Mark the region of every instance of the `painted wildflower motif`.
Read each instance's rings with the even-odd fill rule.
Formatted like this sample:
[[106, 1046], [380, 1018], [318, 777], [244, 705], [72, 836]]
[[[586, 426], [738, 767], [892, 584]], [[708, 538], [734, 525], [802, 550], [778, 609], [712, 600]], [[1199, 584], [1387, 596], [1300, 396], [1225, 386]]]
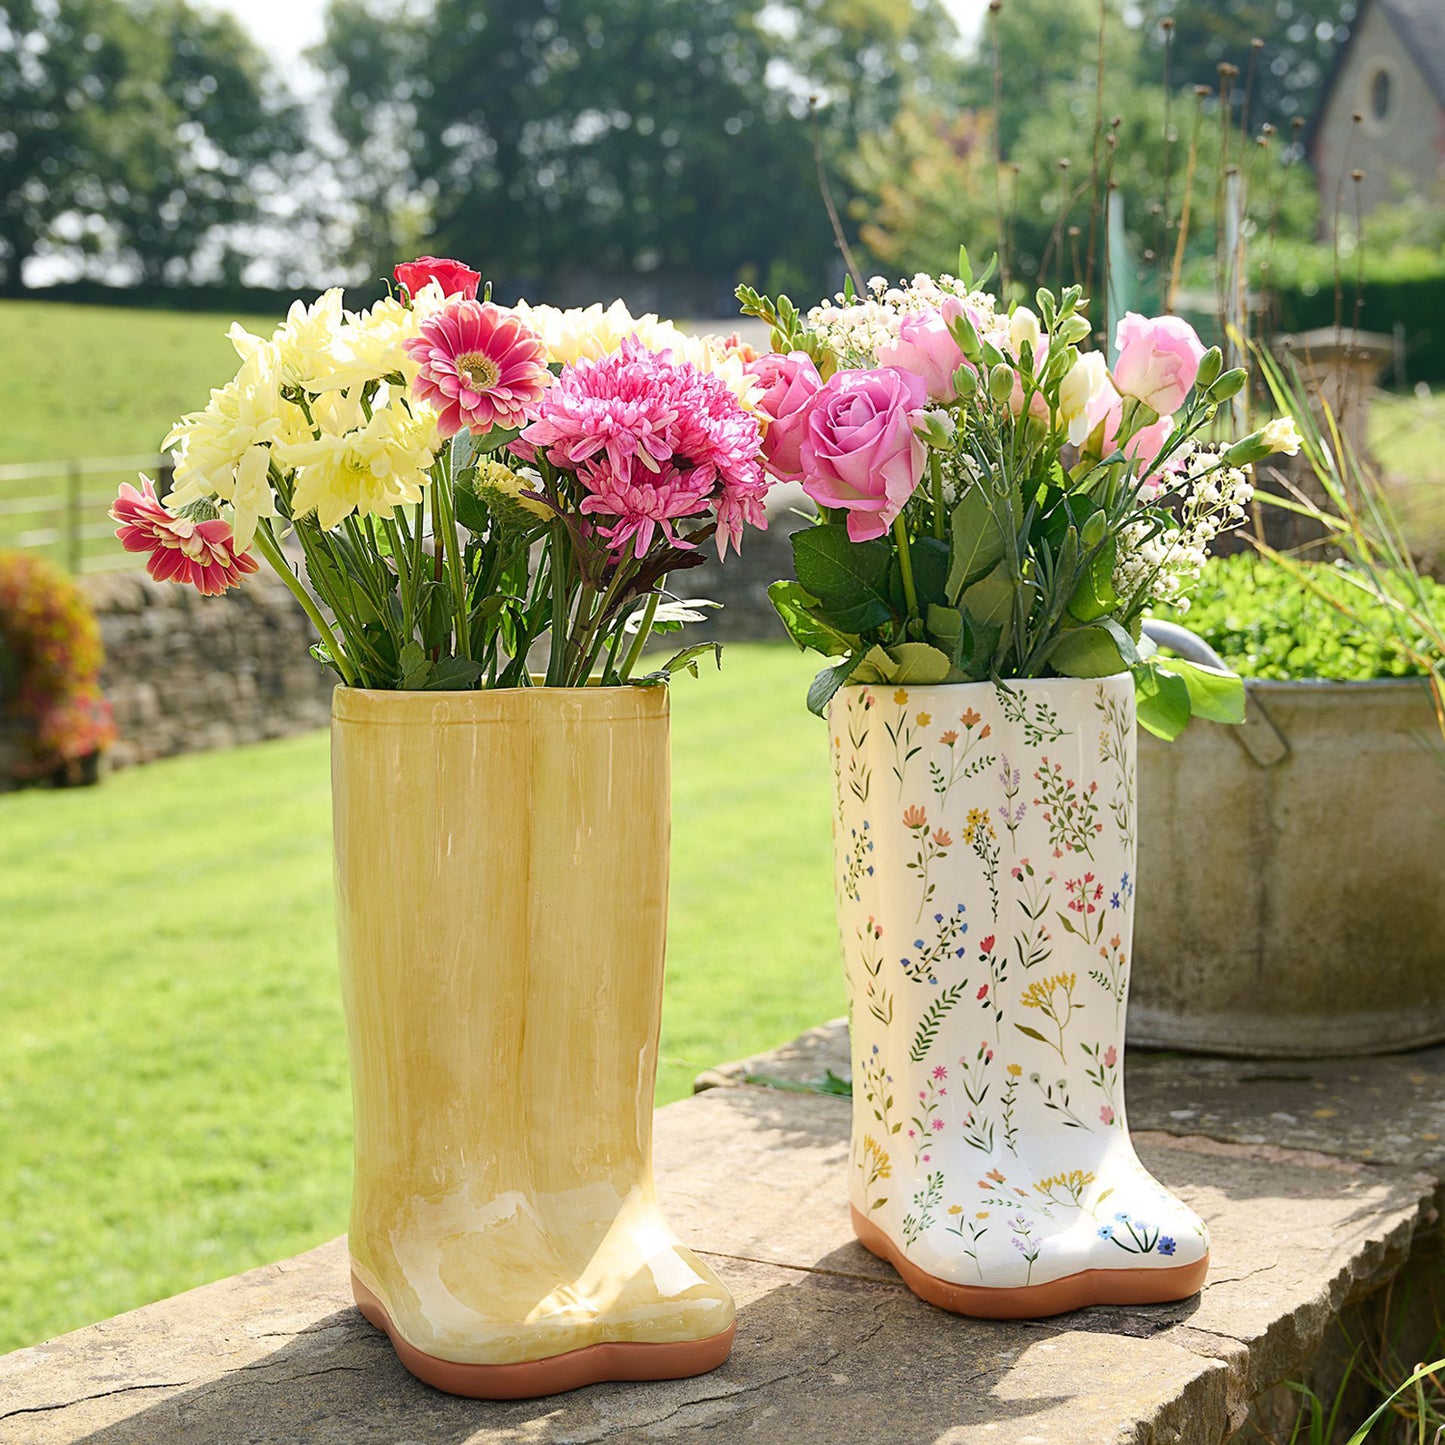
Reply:
[[[1202, 1225], [1139, 1167], [1127, 1145], [1122, 1076], [1122, 1041], [1135, 866], [1133, 816], [1114, 807], [1133, 767], [1133, 700], [1126, 678], [1072, 684], [1015, 682], [1009, 688], [844, 687], [834, 700], [830, 731], [838, 788], [839, 910], [847, 952], [858, 1085], [850, 1187], [853, 1203], [922, 1269], [958, 1283], [1018, 1288], [1082, 1268], [1076, 1246], [1061, 1242], [1083, 1215], [1089, 1224], [1088, 1268], [1163, 1266], [1201, 1258], [1207, 1246]], [[901, 794], [892, 820], [878, 818], [878, 778], [897, 780]], [[1158, 1231], [1148, 1250], [1112, 1215], [1117, 1211]], [[863, 775], [875, 780], [868, 802], [847, 781]], [[1095, 1233], [1101, 1220], [1114, 1225], [1121, 1243]], [[1105, 749], [1100, 728], [1117, 729]], [[1059, 690], [1078, 689], [1072, 707]], [[875, 1175], [886, 1153], [890, 1175]]]

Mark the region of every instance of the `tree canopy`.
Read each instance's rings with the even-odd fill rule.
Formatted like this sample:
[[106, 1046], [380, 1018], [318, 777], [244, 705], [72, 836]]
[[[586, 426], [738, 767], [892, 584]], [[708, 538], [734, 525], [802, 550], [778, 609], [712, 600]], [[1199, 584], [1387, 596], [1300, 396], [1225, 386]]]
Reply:
[[271, 79], [268, 65], [233, 18], [199, 13], [180, 0], [0, 0], [0, 262], [5, 290], [20, 290], [25, 263], [44, 248], [65, 249], [150, 281], [192, 279], [191, 263], [209, 247], [216, 267], [224, 247], [219, 231], [256, 215], [256, 169], [298, 148], [301, 132], [298, 116]]

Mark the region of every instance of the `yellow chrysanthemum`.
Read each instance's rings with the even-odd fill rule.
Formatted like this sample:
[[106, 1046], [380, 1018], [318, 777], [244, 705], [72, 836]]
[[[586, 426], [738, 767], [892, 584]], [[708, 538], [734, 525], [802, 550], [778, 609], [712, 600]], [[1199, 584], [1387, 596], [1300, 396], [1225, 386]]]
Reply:
[[272, 343], [260, 343], [246, 358], [232, 383], [212, 391], [208, 406], [179, 420], [162, 443], [175, 454], [173, 505], [181, 506], [208, 496], [231, 502], [235, 510], [234, 531], [238, 551], [249, 547], [259, 518], [276, 515], [268, 474], [272, 448], [293, 426], [301, 413], [280, 398], [280, 360]]
[[284, 465], [297, 469], [293, 505], [298, 516], [314, 511], [322, 529], [332, 529], [351, 513], [386, 514], [401, 505], [419, 502], [439, 445], [434, 412], [418, 407], [415, 415], [399, 404], [380, 407], [362, 427], [342, 434], [327, 433], [311, 441], [282, 445], [277, 451]]
[[492, 458], [484, 458], [478, 463], [475, 487], [485, 500], [488, 493], [496, 493], [539, 519], [549, 520], [556, 515], [546, 504], [525, 493], [540, 491], [540, 477], [534, 481], [523, 477]]
[[582, 359], [597, 359], [618, 349], [626, 337], [635, 336], [647, 349], [656, 353], [667, 351], [705, 371], [718, 375], [744, 406], [751, 409], [763, 393], [755, 379], [745, 371], [741, 358], [725, 349], [714, 337], [689, 335], [652, 312], [635, 318], [620, 299], [604, 309], [600, 304], [566, 310], [519, 301], [513, 310], [545, 341], [549, 363], [567, 365]]

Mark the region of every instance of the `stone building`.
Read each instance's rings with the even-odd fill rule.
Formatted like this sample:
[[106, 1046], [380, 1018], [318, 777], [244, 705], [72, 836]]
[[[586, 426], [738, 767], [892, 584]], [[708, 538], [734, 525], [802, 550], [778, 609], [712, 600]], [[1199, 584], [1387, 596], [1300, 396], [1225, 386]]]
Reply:
[[1359, 202], [1362, 214], [1412, 194], [1430, 196], [1445, 188], [1445, 0], [1364, 0], [1348, 38], [1336, 56], [1307, 137], [1321, 200], [1321, 232], [1330, 235], [1336, 215], [1352, 216], [1356, 200], [1350, 172], [1361, 170]]

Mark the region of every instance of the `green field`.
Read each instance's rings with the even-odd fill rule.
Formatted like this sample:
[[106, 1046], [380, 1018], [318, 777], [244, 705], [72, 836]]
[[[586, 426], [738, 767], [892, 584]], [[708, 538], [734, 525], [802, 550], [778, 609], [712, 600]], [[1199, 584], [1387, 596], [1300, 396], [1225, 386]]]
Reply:
[[[6, 478], [3, 468], [11, 464], [148, 456], [156, 453], [174, 418], [205, 404], [210, 388], [227, 382], [239, 363], [225, 335], [231, 319], [221, 315], [72, 305], [35, 301], [0, 301], [0, 526], [0, 547], [57, 533], [44, 547], [53, 560], [66, 561], [65, 515], [22, 506], [25, 499], [65, 496], [69, 482], [62, 471], [43, 477]], [[89, 561], [120, 560], [105, 513], [120, 481], [135, 479], [134, 466], [92, 473], [81, 478], [81, 554]], [[278, 318], [240, 318], [248, 328], [270, 334]]]
[[[349, 1096], [333, 942], [326, 736], [311, 734], [267, 744], [176, 759], [115, 775], [98, 789], [0, 796], [0, 1221], [0, 1352], [313, 1245], [345, 1230], [349, 1177]], [[830, 784], [823, 726], [802, 707], [810, 663], [787, 647], [730, 647], [723, 670], [674, 687], [674, 821], [672, 915], [658, 1100], [683, 1097], [698, 1069], [781, 1042], [843, 1008], [830, 885]]]

